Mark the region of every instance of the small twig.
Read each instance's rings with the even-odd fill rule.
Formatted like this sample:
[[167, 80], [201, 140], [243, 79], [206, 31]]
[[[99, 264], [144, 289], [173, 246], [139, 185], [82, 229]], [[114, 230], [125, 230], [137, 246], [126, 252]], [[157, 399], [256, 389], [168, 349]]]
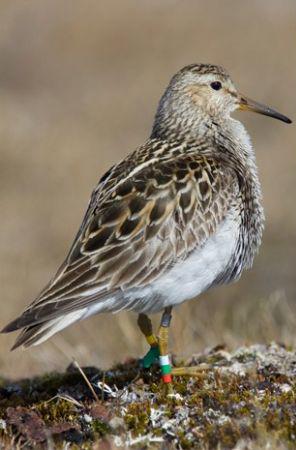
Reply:
[[76, 368], [77, 368], [84, 379], [86, 383], [91, 391], [95, 400], [98, 402], [99, 402], [99, 399], [92, 385], [84, 372], [77, 361], [74, 359], [73, 358], [73, 363]]
[[59, 399], [67, 401], [81, 408], [83, 407], [83, 404], [78, 402], [78, 401], [69, 395], [67, 394], [58, 394], [45, 401], [43, 402], [46, 404], [51, 402], [57, 399]]
[[66, 401], [78, 407], [83, 408], [83, 404], [79, 402], [75, 399], [69, 395], [67, 394], [57, 394], [56, 398], [59, 399]]
[[105, 378], [105, 370], [103, 373], [102, 382], [103, 384], [101, 392], [101, 399], [103, 402], [104, 398], [104, 394]]

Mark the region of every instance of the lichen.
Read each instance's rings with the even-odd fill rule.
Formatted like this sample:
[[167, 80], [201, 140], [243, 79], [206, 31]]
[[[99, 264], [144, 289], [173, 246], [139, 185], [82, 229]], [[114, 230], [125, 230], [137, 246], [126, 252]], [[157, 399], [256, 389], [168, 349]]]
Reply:
[[83, 369], [100, 400], [96, 401], [93, 394], [78, 370], [72, 365], [64, 373], [52, 373], [30, 379], [15, 381], [0, 379], [0, 441], [9, 448], [11, 442], [42, 449], [47, 447], [48, 435], [55, 444], [55, 448], [62, 448], [66, 444], [72, 449], [92, 449], [101, 444], [113, 449], [117, 446], [139, 448], [202, 449], [251, 449], [254, 443], [259, 443], [258, 448], [275, 445], [282, 448], [292, 449], [296, 447], [296, 352], [281, 345], [272, 344], [268, 346], [256, 345], [241, 348], [231, 353], [220, 346], [206, 352], [194, 355], [184, 363], [190, 366], [206, 363], [209, 369], [190, 378], [178, 376], [174, 378], [174, 395], [168, 397], [164, 385], [159, 381], [159, 370], [156, 364], [151, 370], [142, 371], [137, 360], [131, 360], [124, 364], [119, 364], [105, 372], [93, 367]]

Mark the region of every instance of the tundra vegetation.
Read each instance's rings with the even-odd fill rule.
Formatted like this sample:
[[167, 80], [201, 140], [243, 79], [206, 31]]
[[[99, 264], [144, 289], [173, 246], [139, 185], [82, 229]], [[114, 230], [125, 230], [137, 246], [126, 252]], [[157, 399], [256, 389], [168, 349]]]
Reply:
[[163, 385], [159, 383], [158, 366], [147, 371], [141, 370], [138, 360], [128, 360], [106, 371], [93, 367], [80, 368], [75, 362], [63, 373], [50, 373], [33, 378], [14, 381], [1, 379], [0, 400], [0, 423], [2, 448], [31, 448], [112, 449], [116, 448], [223, 449], [243, 449], [272, 448], [289, 449], [295, 448], [296, 434], [296, 409], [295, 404], [296, 382], [296, 351], [283, 345], [273, 343], [269, 345], [255, 345], [240, 348], [231, 352], [221, 346], [193, 355], [186, 361], [173, 357], [174, 365], [202, 365], [208, 368], [194, 377], [176, 377], [174, 383], [175, 395], [167, 398]]

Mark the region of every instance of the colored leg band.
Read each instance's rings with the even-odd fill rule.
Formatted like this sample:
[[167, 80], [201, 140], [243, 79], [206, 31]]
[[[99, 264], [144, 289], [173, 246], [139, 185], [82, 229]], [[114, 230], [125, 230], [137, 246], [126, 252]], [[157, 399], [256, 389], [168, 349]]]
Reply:
[[170, 364], [168, 365], [161, 366], [161, 369], [162, 375], [166, 375], [171, 373], [172, 369], [171, 365]]
[[172, 377], [171, 374], [172, 368], [170, 362], [169, 356], [167, 355], [160, 355], [159, 358], [160, 367], [161, 367], [162, 378], [165, 383], [169, 383], [172, 381]]
[[154, 345], [158, 345], [158, 342], [156, 336], [152, 334], [152, 335], [145, 336], [148, 343], [149, 344], [152, 346]]
[[160, 366], [163, 366], [170, 365], [170, 359], [168, 355], [161, 355], [160, 354], [159, 359]]
[[150, 348], [150, 349], [144, 357], [141, 362], [142, 367], [148, 369], [146, 368], [150, 368], [153, 363], [159, 358], [159, 350], [158, 346], [154, 346]]
[[168, 375], [162, 375], [162, 379], [164, 383], [170, 383], [172, 382], [172, 378], [171, 374], [166, 374]]

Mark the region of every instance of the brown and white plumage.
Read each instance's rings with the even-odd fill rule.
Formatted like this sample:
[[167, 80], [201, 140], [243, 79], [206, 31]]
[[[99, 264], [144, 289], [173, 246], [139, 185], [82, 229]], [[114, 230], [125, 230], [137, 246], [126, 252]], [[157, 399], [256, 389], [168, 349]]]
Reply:
[[[260, 201], [261, 197], [253, 151], [246, 133], [241, 124], [230, 117], [230, 112], [238, 107], [241, 99], [224, 69], [209, 65], [190, 65], [175, 75], [161, 100], [150, 139], [142, 146], [108, 171], [93, 192], [87, 212], [67, 258], [55, 276], [32, 304], [28, 306], [21, 316], [5, 327], [4, 332], [23, 329], [14, 346], [38, 344], [69, 324], [95, 313], [128, 309], [144, 312], [160, 311], [166, 306], [182, 302], [213, 286], [237, 279], [244, 267], [250, 266], [260, 243], [263, 224], [263, 213]], [[210, 85], [218, 80], [225, 87], [224, 100]], [[177, 286], [182, 284], [182, 277], [185, 282], [181, 292]]]

